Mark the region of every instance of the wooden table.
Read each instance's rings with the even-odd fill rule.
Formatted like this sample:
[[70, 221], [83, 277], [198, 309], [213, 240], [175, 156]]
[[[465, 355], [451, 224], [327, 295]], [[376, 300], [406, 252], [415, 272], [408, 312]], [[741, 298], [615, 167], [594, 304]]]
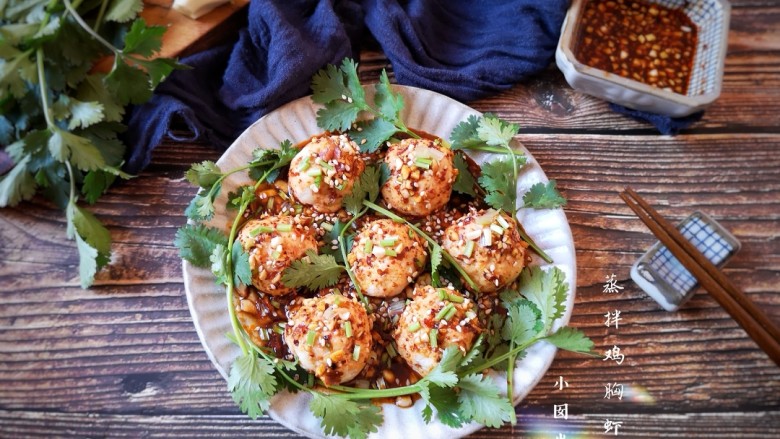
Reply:
[[[780, 30], [780, 5], [774, 1], [734, 2], [723, 94], [698, 124], [676, 137], [659, 136], [648, 126], [609, 112], [605, 103], [572, 91], [554, 68], [509, 91], [471, 104], [476, 110], [494, 112], [523, 126], [520, 138], [569, 199], [566, 211], [577, 247], [578, 290], [572, 325], [583, 329], [603, 352], [617, 345], [626, 356], [623, 365], [561, 353], [537, 387], [518, 407], [518, 425], [478, 432], [474, 437], [600, 437], [606, 420], [621, 422], [620, 436], [667, 437], [780, 437], [780, 370], [703, 290], [698, 292], [679, 313], [666, 313], [629, 279], [629, 267], [655, 239], [617, 196], [617, 191], [631, 184], [670, 219], [680, 220], [696, 209], [709, 213], [740, 238], [743, 248], [724, 270], [776, 321], [780, 321]], [[181, 176], [192, 161], [217, 158], [220, 154], [202, 143], [166, 144], [157, 149], [151, 166], [134, 180], [117, 185], [92, 209], [108, 226], [115, 240], [112, 264], [100, 274], [92, 290], [78, 288], [76, 251], [73, 242], [66, 241], [64, 215], [39, 197], [17, 208], [0, 210], [0, 437], [49, 436], [296, 437], [267, 417], [253, 422], [238, 412], [226, 391], [226, 385], [207, 358], [195, 332], [185, 298], [179, 257], [171, 242], [193, 190]], [[363, 80], [372, 81], [387, 63], [380, 53], [366, 52], [363, 58]], [[633, 396], [605, 398], [605, 386], [618, 383], [633, 390]], [[605, 278], [613, 273], [623, 289], [619, 294], [604, 294]], [[619, 329], [605, 326], [605, 313], [618, 309], [622, 314]], [[568, 404], [568, 420], [553, 418], [554, 405]], [[568, 385], [561, 390], [555, 386], [561, 376]]]

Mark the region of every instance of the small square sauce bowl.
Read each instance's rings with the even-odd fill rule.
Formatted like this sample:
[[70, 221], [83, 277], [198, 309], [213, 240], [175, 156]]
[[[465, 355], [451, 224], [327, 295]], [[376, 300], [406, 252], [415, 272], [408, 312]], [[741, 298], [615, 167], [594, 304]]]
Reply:
[[[556, 52], [556, 62], [570, 86], [581, 92], [634, 109], [676, 117], [689, 115], [705, 108], [720, 95], [727, 44], [731, 5], [725, 0], [573, 0], [565, 19]], [[628, 30], [640, 28], [649, 21], [662, 28], [664, 34], [657, 38], [652, 32], [645, 35]], [[684, 14], [693, 25], [681, 25], [674, 18]], [[696, 49], [691, 51], [683, 46], [686, 42]], [[637, 17], [639, 11], [646, 15]]]

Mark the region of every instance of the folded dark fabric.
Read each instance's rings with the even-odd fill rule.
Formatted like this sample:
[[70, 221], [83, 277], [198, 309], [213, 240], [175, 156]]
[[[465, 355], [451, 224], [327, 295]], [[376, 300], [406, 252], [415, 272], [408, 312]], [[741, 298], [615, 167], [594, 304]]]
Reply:
[[433, 90], [463, 101], [478, 99], [512, 87], [516, 83], [545, 69], [552, 60], [568, 5], [568, 0], [456, 0], [442, 1], [420, 0], [364, 0], [366, 24], [391, 62], [397, 82]]
[[362, 10], [358, 2], [339, 0], [252, 0], [248, 9], [248, 27], [240, 31], [238, 41], [233, 45], [215, 48], [181, 60], [193, 69], [175, 72], [158, 87], [153, 98], [144, 105], [132, 108], [126, 120], [129, 126], [124, 139], [130, 147], [126, 170], [135, 173], [149, 164], [152, 150], [169, 131], [169, 125], [174, 117], [180, 117], [194, 134], [194, 138], [204, 138], [220, 149], [224, 149], [249, 125], [264, 114], [291, 100], [308, 94], [311, 77], [325, 64], [340, 62], [344, 57], [353, 56], [351, 40], [362, 30]]
[[617, 113], [628, 116], [636, 120], [652, 124], [661, 134], [668, 135], [673, 135], [677, 134], [682, 130], [687, 128], [694, 123], [698, 121], [703, 117], [704, 111], [698, 112], [685, 117], [675, 118], [668, 116], [631, 109], [614, 103], [610, 103], [609, 108]]

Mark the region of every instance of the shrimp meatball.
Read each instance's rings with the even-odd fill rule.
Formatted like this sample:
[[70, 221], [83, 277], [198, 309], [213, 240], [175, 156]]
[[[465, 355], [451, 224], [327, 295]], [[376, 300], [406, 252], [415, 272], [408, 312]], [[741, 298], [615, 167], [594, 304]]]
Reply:
[[337, 294], [331, 294], [326, 296], [304, 299], [297, 299], [288, 309], [288, 320], [284, 334], [286, 343], [291, 351], [297, 358], [303, 368], [313, 373], [327, 386], [347, 382], [356, 377], [367, 364], [372, 349], [371, 322], [364, 308], [354, 300]]
[[347, 258], [359, 286], [364, 294], [374, 297], [390, 297], [398, 294], [419, 275], [426, 263], [427, 253], [424, 241], [405, 224], [397, 223], [389, 219], [381, 219], [370, 223], [355, 237], [352, 248]]
[[320, 213], [333, 213], [340, 209], [343, 198], [351, 192], [355, 182], [363, 171], [365, 166], [359, 155], [358, 146], [345, 135], [314, 137], [291, 161], [288, 179], [289, 186], [295, 198], [303, 204], [311, 206]]
[[449, 149], [443, 146], [440, 142], [427, 139], [405, 139], [400, 142], [390, 146], [384, 159], [390, 172], [390, 176], [381, 189], [382, 196], [393, 209], [404, 214], [414, 216], [425, 216], [445, 206], [450, 199], [452, 188], [458, 174], [453, 164], [454, 153]]
[[414, 292], [414, 298], [401, 314], [397, 327], [392, 334], [396, 342], [398, 352], [411, 368], [422, 376], [428, 374], [441, 360], [443, 351], [450, 346], [456, 346], [464, 355], [470, 349], [477, 334], [481, 332], [474, 303], [456, 290], [448, 288], [435, 288], [431, 286], [418, 286]]
[[517, 223], [506, 213], [491, 209], [480, 212], [472, 212], [462, 217], [445, 230], [441, 246], [457, 260], [482, 293], [494, 292], [514, 281], [520, 274], [526, 264], [528, 244], [521, 238], [517, 228]]
[[296, 222], [293, 216], [273, 216], [260, 219], [253, 219], [246, 222], [238, 233], [237, 239], [249, 256], [250, 267], [252, 274], [252, 283], [259, 291], [271, 295], [285, 295], [295, 290], [285, 286], [281, 281], [283, 271], [295, 261], [304, 256], [309, 249], [317, 252], [318, 244], [313, 230]]

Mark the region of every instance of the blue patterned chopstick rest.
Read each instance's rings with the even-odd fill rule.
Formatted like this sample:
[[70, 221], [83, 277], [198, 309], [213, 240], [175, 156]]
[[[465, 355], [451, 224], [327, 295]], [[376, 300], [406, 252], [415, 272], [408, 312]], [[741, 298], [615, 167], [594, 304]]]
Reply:
[[[631, 269], [631, 276], [638, 286], [661, 305], [666, 311], [675, 311], [691, 297], [697, 285], [697, 280], [672, 254], [661, 242], [657, 242], [634, 263]], [[676, 226], [684, 236], [715, 265], [720, 267], [740, 249], [740, 243], [736, 238], [712, 218], [701, 212], [696, 211]]]

